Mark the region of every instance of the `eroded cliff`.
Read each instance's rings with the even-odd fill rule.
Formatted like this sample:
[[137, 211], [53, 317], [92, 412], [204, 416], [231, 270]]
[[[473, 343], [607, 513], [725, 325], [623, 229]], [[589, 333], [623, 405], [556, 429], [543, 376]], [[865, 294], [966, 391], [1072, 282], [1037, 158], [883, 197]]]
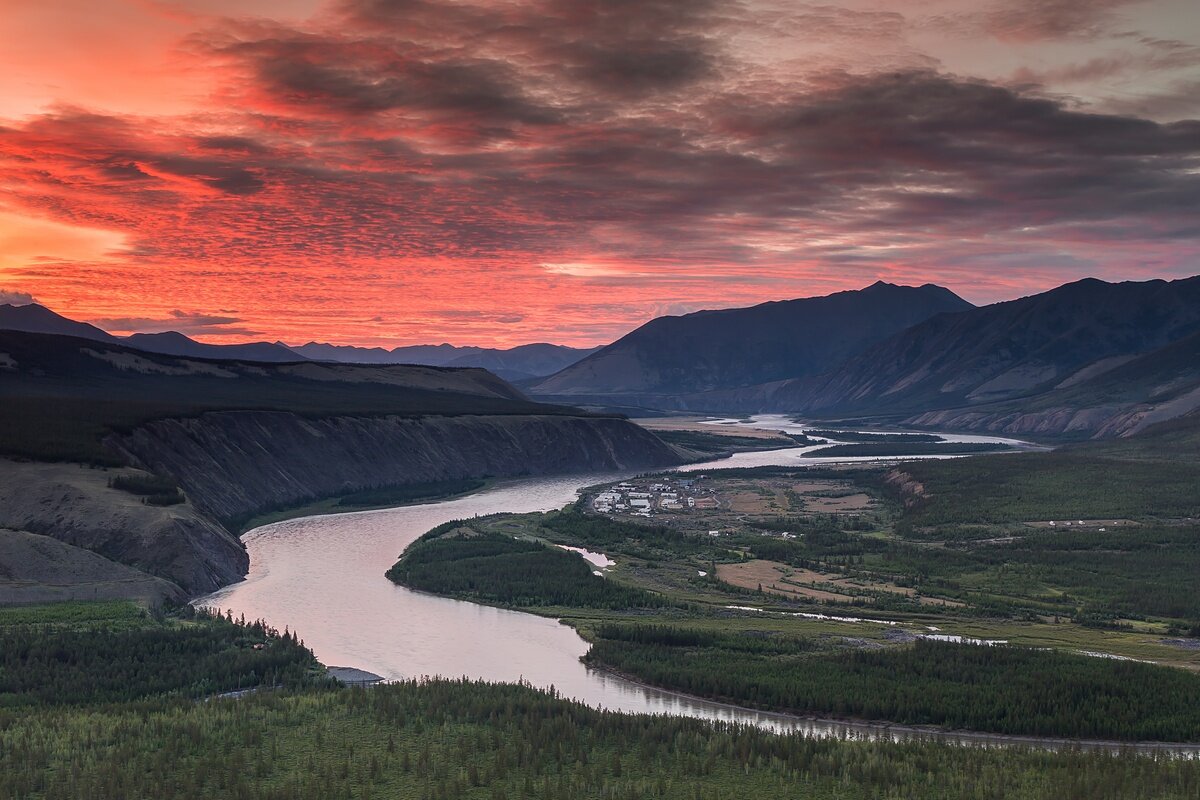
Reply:
[[663, 467], [681, 462], [677, 452], [645, 430], [621, 418], [529, 415], [391, 417], [332, 417], [312, 420], [287, 412], [233, 411], [208, 413], [192, 418], [155, 421], [109, 442], [143, 469], [174, 476], [197, 508], [228, 525], [265, 510], [281, 508], [319, 498], [373, 487], [487, 476], [500, 477]]

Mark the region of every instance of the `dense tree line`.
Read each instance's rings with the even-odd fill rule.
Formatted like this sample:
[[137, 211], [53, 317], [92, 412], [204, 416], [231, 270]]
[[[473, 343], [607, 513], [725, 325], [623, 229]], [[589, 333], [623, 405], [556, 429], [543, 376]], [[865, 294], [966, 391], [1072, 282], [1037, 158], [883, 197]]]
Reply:
[[562, 511], [545, 514], [540, 522], [541, 526], [554, 532], [565, 541], [578, 543], [589, 549], [608, 551], [619, 550], [638, 553], [649, 558], [671, 555], [682, 556], [705, 552], [709, 545], [699, 536], [686, 534], [662, 525], [647, 525], [616, 520], [600, 515], [585, 513], [577, 508], [573, 507]]
[[156, 475], [141, 475], [134, 474], [115, 476], [108, 481], [109, 487], [142, 496], [144, 504], [163, 506], [180, 504], [185, 502], [186, 498], [174, 479], [166, 476]]
[[745, 633], [720, 635], [704, 634], [695, 640], [673, 628], [602, 626], [587, 658], [590, 663], [632, 675], [652, 684], [702, 696], [768, 709], [934, 725], [1000, 733], [1135, 740], [1200, 741], [1200, 676], [1177, 669], [1006, 646], [984, 646], [921, 640], [910, 646], [808, 654], [787, 637]]
[[1200, 764], [1192, 760], [1113, 754], [960, 747], [927, 742], [892, 743], [810, 738], [680, 718], [625, 715], [596, 711], [523, 686], [440, 680], [426, 683], [407, 682], [369, 689], [263, 694], [208, 703], [159, 701], [128, 710], [118, 707], [0, 712], [0, 796], [36, 800], [123, 800], [134, 797], [198, 800], [326, 800], [333, 798], [516, 800], [725, 800], [729, 798], [859, 800], [1190, 800], [1200, 794]]
[[475, 491], [485, 485], [485, 481], [478, 479], [460, 479], [370, 488], [341, 496], [336, 505], [346, 507], [389, 506], [448, 497]]
[[963, 443], [889, 442], [885, 441], [833, 445], [805, 453], [809, 457], [860, 457], [869, 456], [878, 457], [932, 455], [961, 455], [999, 452], [1012, 449], [1009, 445], [998, 443]]
[[926, 498], [908, 510], [905, 517], [909, 527], [969, 523], [1000, 523], [1012, 521], [1168, 517], [1200, 517], [1200, 461], [1194, 458], [1169, 461], [1117, 459], [1069, 450], [1046, 453], [1003, 454], [983, 459], [968, 459], [916, 461], [904, 465], [904, 470], [924, 486]]
[[859, 443], [935, 443], [943, 441], [941, 436], [930, 434], [904, 433], [882, 433], [847, 431], [809, 429], [804, 432], [808, 435], [844, 442]]
[[165, 695], [193, 697], [260, 686], [297, 686], [312, 680], [318, 667], [311, 652], [292, 633], [280, 633], [259, 622], [236, 622], [229, 618], [196, 614], [191, 619], [158, 621], [143, 618], [141, 624], [113, 627], [103, 622], [81, 626], [9, 625], [0, 627], [0, 708], [51, 704], [56, 705], [103, 702], [124, 702]]
[[[617, 609], [661, 607], [669, 604], [663, 597], [643, 590], [622, 585], [593, 574], [593, 567], [577, 554], [535, 542], [519, 540], [496, 532], [475, 533], [469, 536], [442, 535], [435, 538], [423, 538], [414, 543], [387, 573], [389, 580], [408, 587], [460, 598], [513, 607], [535, 607], [542, 606]], [[451, 523], [443, 532], [460, 527], [462, 523]]]

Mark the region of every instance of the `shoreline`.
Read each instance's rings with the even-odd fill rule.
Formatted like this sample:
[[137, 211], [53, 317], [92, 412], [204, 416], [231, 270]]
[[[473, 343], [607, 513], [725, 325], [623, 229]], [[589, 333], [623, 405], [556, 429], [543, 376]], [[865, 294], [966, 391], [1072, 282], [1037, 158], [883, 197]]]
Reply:
[[[848, 739], [857, 734], [879, 739], [890, 733], [899, 734], [902, 740], [921, 740], [966, 746], [993, 746], [1012, 747], [1026, 746], [1031, 749], [1052, 750], [1101, 750], [1118, 754], [1133, 750], [1138, 754], [1166, 754], [1179, 757], [1200, 758], [1200, 742], [1190, 743], [1093, 739], [996, 733], [963, 729], [953, 729], [891, 722], [766, 710], [708, 698], [654, 685], [607, 667], [594, 666], [584, 661], [589, 670], [616, 678], [640, 688], [687, 701], [706, 704], [746, 714], [759, 715], [801, 727], [806, 723], [844, 729]], [[808, 736], [819, 735], [803, 730], [783, 732], [779, 735], [798, 732]]]

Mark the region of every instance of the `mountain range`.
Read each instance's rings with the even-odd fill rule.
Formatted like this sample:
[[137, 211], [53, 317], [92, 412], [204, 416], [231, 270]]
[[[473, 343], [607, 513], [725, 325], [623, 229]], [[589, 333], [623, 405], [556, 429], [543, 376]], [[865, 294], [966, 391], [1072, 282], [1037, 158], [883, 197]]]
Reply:
[[299, 355], [313, 360], [371, 364], [386, 364], [405, 363], [452, 367], [476, 367], [486, 369], [507, 380], [523, 381], [554, 374], [594, 352], [599, 348], [581, 349], [545, 343], [526, 344], [509, 349], [500, 349], [465, 346], [461, 347], [448, 344], [405, 346], [388, 349], [380, 347], [369, 348], [310, 342], [303, 345], [289, 346], [278, 343]]
[[781, 412], [825, 419], [859, 417], [917, 426], [1074, 438], [1125, 435], [1200, 407], [1200, 276], [1181, 280], [1111, 283], [1089, 278], [1024, 298], [976, 308], [939, 286], [905, 287], [879, 283], [856, 292], [655, 320], [578, 363], [528, 387], [534, 397], [576, 403], [732, 413]]
[[901, 286], [880, 282], [856, 291], [654, 319], [607, 346], [590, 351], [539, 343], [503, 350], [443, 344], [385, 349], [310, 343], [292, 347], [279, 343], [204, 345], [178, 333], [139, 334], [121, 339], [90, 325], [66, 319], [41, 306], [0, 306], [0, 328], [69, 335], [176, 356], [264, 361], [309, 361], [483, 368], [518, 384], [537, 401], [609, 408], [733, 413], [780, 412], [816, 419], [865, 418], [911, 426], [1076, 438], [1125, 435], [1200, 407], [1200, 278], [1111, 283], [1089, 278], [1015, 300], [976, 307], [939, 285]]
[[282, 342], [261, 342], [218, 345], [199, 342], [179, 332], [139, 333], [124, 337], [115, 336], [93, 325], [69, 319], [39, 304], [13, 305], [0, 305], [0, 329], [71, 336], [113, 344], [122, 344], [146, 352], [185, 357], [283, 363], [308, 360], [365, 364], [410, 364], [436, 366], [484, 368], [507, 380], [527, 380], [555, 373], [594, 351], [543, 343], [529, 344], [507, 349], [453, 346], [448, 344], [399, 347], [392, 349], [343, 346], [312, 342], [303, 345], [289, 346]]

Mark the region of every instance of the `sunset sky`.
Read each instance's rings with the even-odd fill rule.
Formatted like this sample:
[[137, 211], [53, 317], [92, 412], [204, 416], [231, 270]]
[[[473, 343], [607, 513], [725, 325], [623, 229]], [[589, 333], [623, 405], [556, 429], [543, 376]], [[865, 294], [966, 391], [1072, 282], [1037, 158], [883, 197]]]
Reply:
[[1015, 297], [1089, 275], [1114, 280], [1200, 274], [1200, 4], [1193, 0], [832, 0], [828, 3], [707, 0], [0, 0], [0, 301], [36, 301], [119, 333], [174, 329], [213, 343], [255, 339], [394, 345], [433, 342], [509, 346], [534, 340], [585, 345], [607, 342], [656, 315], [825, 293], [875, 282], [941, 283], [977, 304]]

